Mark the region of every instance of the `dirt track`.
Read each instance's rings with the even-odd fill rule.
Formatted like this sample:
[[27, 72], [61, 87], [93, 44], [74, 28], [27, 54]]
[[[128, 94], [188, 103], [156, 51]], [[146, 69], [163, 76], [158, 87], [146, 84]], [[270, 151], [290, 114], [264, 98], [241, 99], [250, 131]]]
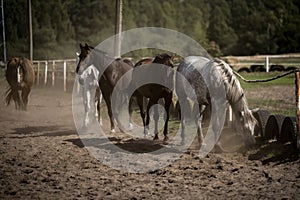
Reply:
[[[2, 98], [0, 105], [0, 199], [144, 199], [218, 199], [222, 198], [231, 199], [300, 199], [300, 162], [299, 155], [290, 144], [285, 145], [269, 144], [258, 144], [257, 148], [244, 154], [238, 153], [209, 154], [206, 158], [201, 159], [197, 156], [196, 151], [190, 150], [182, 155], [180, 159], [165, 168], [144, 174], [134, 174], [118, 172], [106, 166], [91, 156], [83, 146], [74, 126], [71, 107], [71, 94], [44, 88], [34, 88], [31, 95], [27, 112], [13, 110], [14, 106], [5, 107]], [[7, 83], [0, 79], [0, 91], [2, 96]], [[121, 132], [113, 135], [122, 142]], [[137, 145], [133, 148], [143, 148]]]

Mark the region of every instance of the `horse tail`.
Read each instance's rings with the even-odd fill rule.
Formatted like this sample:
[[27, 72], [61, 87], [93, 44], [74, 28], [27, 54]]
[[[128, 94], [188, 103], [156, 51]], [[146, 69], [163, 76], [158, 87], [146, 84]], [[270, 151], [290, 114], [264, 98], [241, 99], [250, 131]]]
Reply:
[[9, 105], [13, 97], [13, 93], [14, 93], [11, 87], [9, 87], [5, 93], [5, 100], [7, 107]]

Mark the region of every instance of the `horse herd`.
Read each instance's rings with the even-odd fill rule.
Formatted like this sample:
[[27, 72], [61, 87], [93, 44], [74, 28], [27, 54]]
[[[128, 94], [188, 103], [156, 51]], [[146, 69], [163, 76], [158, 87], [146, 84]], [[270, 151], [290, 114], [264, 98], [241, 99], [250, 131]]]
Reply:
[[[247, 147], [251, 146], [255, 143], [254, 132], [256, 121], [253, 115], [254, 111], [249, 109], [247, 101], [242, 88], [231, 67], [223, 61], [218, 59], [212, 59], [200, 56], [190, 56], [183, 59], [176, 70], [174, 70], [173, 57], [167, 53], [162, 53], [152, 58], [143, 59], [134, 64], [130, 60], [122, 58], [115, 58], [102, 51], [87, 44], [84, 45], [80, 44], [80, 53], [77, 60], [76, 67], [76, 76], [84, 91], [85, 116], [84, 121], [84, 127], [89, 125], [88, 114], [91, 100], [95, 99], [99, 122], [101, 121], [100, 112], [100, 104], [102, 96], [106, 103], [111, 126], [111, 132], [115, 132], [116, 124], [121, 131], [126, 131], [119, 119], [113, 115], [112, 100], [113, 92], [119, 81], [122, 81], [122, 88], [134, 88], [128, 97], [129, 103], [128, 109], [130, 121], [129, 128], [132, 129], [131, 117], [133, 109], [131, 103], [135, 100], [139, 108], [144, 127], [144, 135], [148, 136], [150, 117], [149, 112], [151, 107], [163, 99], [164, 106], [166, 114], [164, 128], [163, 132], [165, 141], [169, 140], [168, 133], [169, 109], [172, 101], [174, 91], [180, 100], [181, 138], [181, 143], [185, 144], [186, 120], [186, 115], [183, 106], [191, 102], [194, 106], [192, 114], [195, 120], [199, 145], [204, 144], [204, 138], [201, 125], [205, 110], [210, 110], [211, 115], [215, 112], [214, 105], [225, 104], [231, 105], [235, 118], [236, 126], [238, 131], [242, 136]], [[30, 63], [27, 59], [15, 58], [7, 63], [6, 78], [10, 86], [6, 94], [6, 99], [7, 105], [13, 98], [17, 109], [26, 109], [28, 98], [34, 79], [34, 73]], [[154, 140], [158, 140], [158, 125], [159, 113], [156, 105], [154, 108]], [[217, 116], [213, 122], [213, 129], [216, 134], [221, 131], [217, 128], [222, 122], [221, 117], [226, 111]], [[220, 94], [219, 88], [223, 88], [224, 94]], [[22, 98], [19, 97], [19, 90], [22, 91]], [[147, 103], [146, 109], [144, 108], [145, 98]], [[150, 82], [153, 78], [162, 82], [156, 81]], [[130, 76], [126, 76], [128, 72], [132, 72]], [[90, 95], [95, 94], [95, 98]], [[125, 76], [128, 80], [124, 81]], [[222, 97], [225, 101], [221, 101]], [[97, 92], [90, 92], [93, 90]]]

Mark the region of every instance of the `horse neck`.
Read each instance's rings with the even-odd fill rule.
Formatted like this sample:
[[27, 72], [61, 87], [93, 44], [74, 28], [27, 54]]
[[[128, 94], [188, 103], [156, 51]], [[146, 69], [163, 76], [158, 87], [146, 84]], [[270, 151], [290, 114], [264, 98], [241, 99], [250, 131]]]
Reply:
[[219, 60], [217, 60], [218, 65], [216, 66], [220, 67], [220, 70], [224, 81], [227, 99], [229, 103], [232, 107], [234, 113], [235, 113], [236, 117], [239, 117], [240, 113], [243, 112], [245, 118], [244, 122], [247, 123], [255, 121], [251, 111], [248, 106], [247, 100], [244, 94], [244, 92], [241, 86], [239, 80], [234, 76], [233, 71], [229, 65], [223, 61]]
[[241, 113], [243, 113], [244, 120], [244, 124], [249, 124], [249, 128], [250, 127], [255, 125], [255, 119], [250, 109], [249, 109], [247, 101], [245, 97], [244, 96], [234, 105], [232, 105], [233, 112], [237, 119], [239, 119]]

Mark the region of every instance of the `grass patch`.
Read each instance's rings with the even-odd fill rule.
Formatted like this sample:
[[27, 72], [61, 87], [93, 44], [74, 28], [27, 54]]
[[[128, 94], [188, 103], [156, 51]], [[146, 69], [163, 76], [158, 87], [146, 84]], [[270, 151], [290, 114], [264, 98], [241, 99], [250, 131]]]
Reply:
[[296, 114], [295, 111], [295, 105], [288, 104], [282, 100], [274, 100], [255, 98], [257, 99], [249, 98], [247, 99], [250, 106], [254, 108], [259, 107], [259, 108], [268, 110], [271, 114], [281, 114], [289, 116], [293, 116]]

